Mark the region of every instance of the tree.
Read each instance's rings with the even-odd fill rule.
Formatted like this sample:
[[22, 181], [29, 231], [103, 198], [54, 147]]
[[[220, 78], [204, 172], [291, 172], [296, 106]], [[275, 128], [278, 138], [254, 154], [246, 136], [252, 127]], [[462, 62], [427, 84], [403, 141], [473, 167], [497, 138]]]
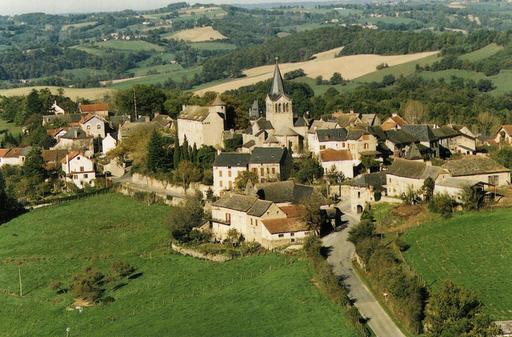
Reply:
[[322, 223], [323, 217], [322, 219], [321, 207], [325, 202], [323, 198], [319, 193], [313, 192], [310, 198], [301, 202], [304, 208], [303, 220], [311, 231], [312, 229], [316, 235], [320, 234]]
[[493, 159], [497, 161], [499, 163], [508, 168], [512, 168], [512, 147], [508, 146], [504, 146], [492, 155]]
[[258, 183], [258, 178], [257, 174], [251, 171], [242, 171], [235, 179], [235, 187], [240, 191], [244, 190], [246, 187], [248, 182], [250, 181], [254, 184]]
[[429, 203], [432, 198], [434, 193], [435, 184], [435, 182], [431, 177], [427, 177], [424, 181], [422, 189], [423, 190], [424, 198], [425, 201]]
[[350, 229], [347, 240], [351, 242], [356, 245], [366, 239], [374, 238], [375, 234], [375, 220], [371, 211], [367, 209], [362, 213], [360, 223], [354, 227]]
[[315, 179], [320, 179], [323, 175], [324, 171], [322, 167], [316, 158], [309, 157], [301, 159], [298, 163], [297, 161], [296, 164], [294, 175], [298, 182], [303, 183], [308, 183], [312, 184]]
[[499, 118], [495, 115], [491, 113], [488, 111], [483, 111], [483, 112], [478, 113], [477, 120], [479, 124], [479, 129], [481, 133], [485, 136], [487, 136], [491, 134], [493, 129], [494, 130], [499, 126], [500, 122]]
[[425, 310], [425, 315], [424, 328], [428, 337], [457, 337], [461, 336], [488, 337], [493, 337], [499, 335], [499, 329], [483, 311], [483, 305], [474, 292], [455, 286], [452, 282], [446, 281], [438, 292], [432, 295], [429, 300]]
[[343, 83], [345, 81], [339, 72], [334, 72], [331, 78], [330, 79], [330, 84], [333, 85], [338, 85]]
[[168, 220], [168, 224], [172, 238], [181, 242], [188, 242], [196, 240], [202, 240], [206, 238], [194, 229], [200, 226], [203, 222], [205, 215], [203, 207], [202, 196], [201, 192], [197, 191], [194, 195], [186, 198], [184, 202], [171, 211]]
[[153, 130], [148, 143], [147, 150], [147, 156], [146, 167], [149, 172], [155, 173], [164, 169], [168, 166], [169, 161], [167, 157], [167, 153], [164, 147], [164, 143], [162, 138], [160, 134], [155, 130]]
[[384, 76], [382, 80], [382, 84], [385, 86], [389, 86], [394, 84], [396, 80], [395, 76], [392, 74], [388, 74]]
[[175, 176], [177, 181], [179, 182], [186, 192], [190, 186], [190, 183], [199, 179], [200, 179], [200, 172], [189, 160], [185, 160], [180, 162], [178, 166], [175, 170]]
[[36, 177], [43, 180], [46, 175], [46, 171], [44, 167], [44, 162], [41, 149], [38, 147], [33, 147], [28, 154], [26, 158], [22, 169], [25, 176], [30, 177]]
[[402, 108], [404, 118], [414, 124], [417, 124], [425, 122], [428, 119], [429, 113], [428, 107], [420, 101], [416, 100], [408, 100]]
[[460, 195], [461, 201], [464, 209], [469, 211], [474, 210], [479, 210], [483, 206], [485, 193], [482, 189], [477, 186], [471, 186], [467, 185], [469, 186], [464, 186]]

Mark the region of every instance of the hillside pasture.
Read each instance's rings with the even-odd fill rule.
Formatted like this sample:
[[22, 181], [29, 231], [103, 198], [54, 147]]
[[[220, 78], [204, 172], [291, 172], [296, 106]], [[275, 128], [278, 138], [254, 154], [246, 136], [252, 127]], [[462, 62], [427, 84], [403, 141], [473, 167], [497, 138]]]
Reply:
[[[78, 98], [84, 98], [92, 100], [98, 100], [102, 99], [105, 95], [109, 95], [113, 94], [114, 90], [107, 88], [64, 88], [64, 95], [76, 100]], [[31, 87], [25, 87], [6, 89], [0, 89], [0, 96], [17, 96], [28, 95], [32, 89], [40, 90], [46, 88], [50, 89], [53, 94], [57, 94], [59, 87], [51, 86], [35, 86]]]
[[93, 26], [97, 24], [97, 21], [88, 21], [90, 22], [86, 22], [71, 24], [63, 25], [61, 28], [62, 31], [66, 31], [76, 29]]
[[[169, 234], [164, 221], [173, 208], [156, 205], [152, 206], [117, 194], [105, 194], [32, 211], [0, 226], [0, 296], [2, 333], [9, 337], [28, 336], [65, 336], [68, 328], [70, 336], [110, 337], [115, 336], [303, 336], [329, 336], [352, 337], [358, 336], [340, 308], [325, 298], [312, 282], [312, 269], [304, 258], [272, 254], [242, 258], [224, 263], [215, 263], [174, 254], [169, 247]], [[74, 300], [70, 292], [59, 294], [50, 285], [56, 282], [69, 284], [74, 274], [90, 266], [108, 274], [115, 261], [122, 261], [137, 268], [138, 278], [110, 283], [103, 286], [114, 301], [108, 304], [85, 307], [81, 313], [71, 305]], [[24, 297], [18, 295], [18, 272], [22, 275]]]
[[410, 245], [410, 249], [404, 254], [406, 260], [410, 265], [429, 285], [435, 288], [441, 284], [443, 280], [449, 279], [457, 284], [476, 291], [480, 296], [493, 318], [501, 320], [512, 320], [512, 292], [510, 292], [510, 280], [512, 276], [512, 246], [510, 242], [512, 235], [512, 209], [498, 209], [491, 211], [485, 211], [456, 215], [449, 219], [436, 221], [424, 224], [408, 231], [401, 238]]
[[495, 54], [502, 50], [503, 50], [503, 46], [497, 45], [496, 43], [492, 43], [480, 49], [465, 54], [460, 56], [459, 58], [463, 60], [468, 60], [466, 61], [474, 62], [482, 60], [494, 55]]
[[197, 27], [195, 28], [182, 30], [177, 32], [166, 35], [164, 35], [164, 38], [169, 39], [181, 40], [189, 42], [200, 42], [220, 40], [226, 39], [226, 37], [219, 32], [214, 29], [210, 25], [205, 27]]
[[[280, 64], [280, 68], [283, 74], [298, 69], [303, 69], [307, 77], [314, 78], [321, 75], [324, 79], [329, 79], [334, 72], [339, 72], [344, 78], [349, 80], [363, 76], [376, 70], [376, 66], [382, 63], [387, 63], [392, 66], [417, 60], [437, 54], [437, 52], [429, 52], [401, 55], [382, 55], [366, 54], [337, 57], [335, 56], [342, 48], [337, 48], [317, 54], [313, 59], [305, 62], [289, 63]], [[196, 91], [199, 95], [207, 91], [211, 91], [222, 92], [253, 84], [271, 78], [274, 70], [274, 65], [267, 65], [249, 69], [244, 71], [245, 77]]]
[[221, 50], [231, 50], [236, 49], [236, 45], [230, 43], [220, 42], [196, 42], [194, 43], [190, 43], [190, 46], [195, 49], [204, 50], [210, 50], [214, 51]]
[[181, 66], [177, 65], [169, 65], [166, 72], [150, 75], [142, 75], [132, 78], [115, 81], [113, 81], [114, 84], [110, 87], [117, 89], [127, 89], [137, 84], [143, 84], [147, 85], [152, 84], [162, 84], [169, 79], [174, 81], [179, 82], [185, 79], [191, 79], [195, 74], [200, 72], [201, 67], [182, 68]]
[[161, 52], [165, 50], [164, 48], [156, 44], [141, 40], [128, 40], [130, 41], [122, 40], [111, 40], [107, 41], [97, 42], [95, 45], [100, 48], [121, 50], [122, 51], [129, 51], [133, 52], [142, 51], [154, 51]]

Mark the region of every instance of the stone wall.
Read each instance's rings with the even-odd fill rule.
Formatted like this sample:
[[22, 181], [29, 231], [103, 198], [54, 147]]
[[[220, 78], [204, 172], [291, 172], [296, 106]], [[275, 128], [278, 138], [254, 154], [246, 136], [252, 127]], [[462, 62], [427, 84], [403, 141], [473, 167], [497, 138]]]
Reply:
[[183, 255], [191, 256], [197, 258], [204, 259], [216, 262], [225, 262], [232, 259], [232, 258], [224, 255], [221, 255], [205, 254], [190, 248], [188, 248], [176, 245], [177, 244], [172, 243], [172, 246], [171, 244], [172, 249], [179, 253]]

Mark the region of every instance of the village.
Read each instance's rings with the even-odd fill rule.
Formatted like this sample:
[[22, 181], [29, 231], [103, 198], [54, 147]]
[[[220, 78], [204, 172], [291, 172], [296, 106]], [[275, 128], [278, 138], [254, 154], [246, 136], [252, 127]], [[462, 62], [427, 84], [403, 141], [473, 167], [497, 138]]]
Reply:
[[[512, 144], [512, 125], [502, 125], [494, 139], [481, 139], [466, 126], [451, 124], [446, 125], [414, 124], [395, 113], [382, 121], [377, 114], [360, 114], [354, 111], [333, 113], [326, 119], [312, 120], [307, 116], [295, 116], [292, 99], [287, 95], [279, 67], [276, 63], [272, 80], [265, 102], [255, 101], [249, 112], [250, 126], [244, 130], [227, 130], [226, 105], [218, 94], [208, 106], [190, 105], [183, 107], [176, 120], [157, 113], [152, 119], [148, 116], [116, 116], [106, 103], [80, 104], [79, 114], [69, 114], [55, 103], [49, 113], [43, 117], [43, 126], [54, 125], [56, 121], [64, 121], [61, 127], [47, 129], [47, 134], [55, 139], [55, 145], [41, 152], [46, 167], [62, 168], [61, 179], [79, 189], [95, 185], [100, 177], [125, 185], [125, 193], [133, 193], [134, 189], [155, 192], [170, 203], [179, 202], [195, 190], [201, 191], [211, 216], [202, 228], [211, 232], [216, 240], [224, 241], [234, 229], [248, 241], [256, 241], [267, 249], [300, 244], [312, 229], [304, 220], [305, 203], [317, 198], [323, 216], [322, 231], [331, 231], [342, 225], [341, 214], [348, 213], [358, 215], [375, 203], [382, 202], [401, 203], [406, 197], [417, 203], [426, 197], [426, 182], [430, 182], [433, 195], [447, 195], [459, 203], [463, 202], [464, 189], [469, 188], [483, 198], [498, 199], [497, 189], [510, 184], [510, 171], [483, 153], [477, 152], [478, 146], [485, 143]], [[180, 146], [184, 144], [199, 149], [204, 146], [215, 147], [216, 152], [212, 167], [213, 180], [211, 186], [194, 182], [190, 188], [166, 185], [137, 174], [130, 174], [130, 158], [108, 157], [110, 153], [138, 129], [151, 124], [157, 131], [177, 138]], [[320, 165], [324, 177], [310, 184], [297, 183], [290, 177], [294, 162], [310, 158]], [[7, 165], [23, 165], [31, 147], [0, 148], [0, 167]], [[225, 139], [241, 136], [242, 144], [236, 151], [224, 151]]]

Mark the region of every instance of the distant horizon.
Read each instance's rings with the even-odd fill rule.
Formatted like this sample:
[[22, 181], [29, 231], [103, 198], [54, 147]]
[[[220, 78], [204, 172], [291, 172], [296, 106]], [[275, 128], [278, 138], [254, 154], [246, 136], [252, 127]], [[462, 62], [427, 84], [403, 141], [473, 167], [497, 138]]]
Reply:
[[[38, 2], [31, 0], [0, 0], [0, 15], [16, 15], [32, 13], [59, 14], [75, 14], [101, 12], [113, 12], [125, 10], [151, 10], [161, 8], [173, 3], [182, 2], [178, 0], [126, 0], [122, 1], [116, 0], [42, 0]], [[322, 2], [330, 2], [325, 0], [312, 0], [308, 1], [286, 0], [275, 1], [263, 0], [204, 0], [202, 1], [184, 1], [193, 4], [197, 3], [212, 4], [238, 4], [245, 5], [258, 4], [281, 3]]]

